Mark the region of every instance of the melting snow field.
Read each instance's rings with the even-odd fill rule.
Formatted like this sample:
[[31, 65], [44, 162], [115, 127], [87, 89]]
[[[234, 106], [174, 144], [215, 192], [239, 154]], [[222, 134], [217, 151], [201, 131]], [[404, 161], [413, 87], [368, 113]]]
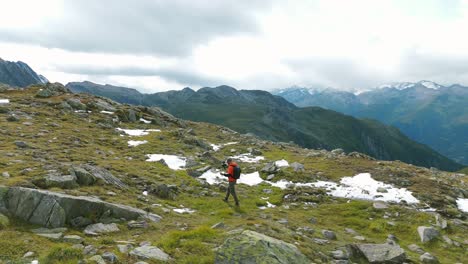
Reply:
[[161, 132], [161, 130], [157, 129], [149, 129], [145, 130], [137, 129], [128, 129], [116, 128], [116, 130], [121, 131], [122, 131], [126, 134], [130, 136], [142, 136], [147, 135], [151, 132]]
[[[397, 188], [385, 183], [374, 180], [369, 173], [363, 173], [350, 177], [343, 177], [339, 183], [324, 181], [305, 183], [294, 183], [290, 181], [282, 180], [277, 182], [263, 181], [258, 172], [247, 174], [242, 174], [238, 182], [253, 186], [265, 182], [279, 188], [284, 189], [290, 185], [316, 187], [325, 188], [331, 196], [353, 199], [357, 199], [379, 201], [383, 201], [402, 202], [403, 200], [409, 203], [419, 203], [419, 200], [412, 195], [412, 193], [405, 188]], [[206, 172], [200, 177], [206, 180], [210, 185], [220, 183], [227, 180], [227, 178], [221, 175], [219, 170], [211, 171], [212, 170]], [[461, 211], [468, 211], [468, 199], [459, 199], [457, 202]], [[387, 192], [377, 192], [379, 188], [387, 190]]]
[[267, 201], [267, 205], [266, 206], [262, 206], [258, 208], [262, 210], [263, 210], [267, 208], [274, 208], [277, 206], [273, 204], [271, 204], [271, 203]]
[[145, 161], [153, 162], [157, 161], [164, 160], [170, 169], [177, 170], [179, 170], [186, 166], [186, 160], [185, 158], [173, 155], [157, 154], [148, 154], [147, 157], [149, 158]]
[[457, 205], [459, 209], [460, 210], [466, 213], [468, 213], [468, 199], [464, 199], [460, 198], [456, 200], [457, 204]]
[[10, 103], [9, 99], [0, 99], [0, 104], [9, 104]]
[[129, 142], [128, 140], [128, 145], [131, 147], [133, 147], [144, 144], [148, 143], [149, 142], [145, 140], [141, 141], [130, 140]]
[[114, 114], [114, 112], [108, 111], [100, 111], [100, 113], [102, 113], [112, 115]]
[[139, 120], [144, 123], [146, 124], [150, 124], [151, 122], [151, 121], [143, 119], [144, 118], [140, 118]]
[[238, 160], [242, 162], [251, 163], [256, 163], [260, 161], [266, 159], [262, 156], [254, 156], [249, 153], [244, 153], [246, 154], [242, 154], [235, 156], [231, 157], [235, 160]]
[[210, 144], [210, 145], [214, 151], [218, 151], [219, 150], [223, 147], [225, 146], [237, 144], [239, 142], [227, 142], [229, 143], [221, 144]]

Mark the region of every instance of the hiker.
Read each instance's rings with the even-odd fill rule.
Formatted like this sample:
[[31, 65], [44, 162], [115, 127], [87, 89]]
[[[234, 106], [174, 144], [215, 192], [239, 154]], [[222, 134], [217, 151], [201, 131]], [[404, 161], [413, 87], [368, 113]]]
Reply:
[[230, 158], [229, 157], [226, 161], [227, 165], [228, 165], [227, 169], [227, 173], [223, 173], [224, 176], [228, 177], [229, 185], [227, 191], [226, 196], [223, 200], [224, 202], [228, 202], [228, 200], [230, 193], [234, 198], [236, 207], [237, 206], [239, 206], [239, 201], [235, 191], [235, 187], [237, 179], [240, 177], [240, 169], [236, 162], [235, 162]]

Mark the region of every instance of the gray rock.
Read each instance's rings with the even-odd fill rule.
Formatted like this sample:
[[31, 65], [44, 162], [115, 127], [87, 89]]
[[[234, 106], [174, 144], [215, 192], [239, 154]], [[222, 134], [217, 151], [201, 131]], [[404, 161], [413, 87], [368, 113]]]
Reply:
[[85, 234], [88, 235], [94, 236], [107, 233], [119, 232], [120, 230], [116, 224], [114, 223], [109, 224], [97, 223], [98, 224], [93, 224], [86, 227], [84, 231]]
[[263, 193], [270, 194], [273, 192], [272, 189], [263, 189], [263, 191], [262, 189]]
[[331, 240], [335, 240], [337, 239], [336, 235], [333, 231], [327, 230], [322, 230], [322, 234], [324, 237], [325, 238]]
[[153, 260], [168, 261], [171, 259], [169, 255], [164, 252], [160, 249], [156, 247], [152, 246], [141, 246], [143, 247], [138, 247], [134, 249], [130, 252], [130, 255], [133, 256], [137, 257], [138, 259], [147, 260]]
[[332, 154], [336, 156], [343, 154], [344, 154], [344, 150], [340, 148], [336, 149], [335, 149], [331, 151], [331, 155]]
[[146, 212], [142, 210], [123, 205], [108, 203], [92, 197], [74, 196], [42, 190], [38, 190], [20, 187], [6, 187], [0, 186], [0, 194], [4, 198], [0, 200], [0, 208], [4, 207], [9, 214], [25, 221], [47, 227], [63, 227], [66, 223], [70, 223], [72, 219], [93, 215], [100, 217], [106, 213], [106, 216], [116, 219], [134, 220], [140, 218], [146, 219], [155, 222], [159, 222], [161, 218], [160, 216]]
[[348, 228], [346, 228], [344, 229], [346, 233], [354, 235], [358, 235], [358, 234], [354, 229]]
[[68, 236], [64, 236], [63, 239], [64, 242], [75, 244], [79, 244], [83, 242], [83, 238], [79, 236], [75, 235], [66, 235]]
[[124, 245], [117, 245], [117, 247], [120, 253], [127, 254], [133, 247], [132, 245], [128, 244]]
[[113, 175], [112, 174], [112, 173], [105, 169], [100, 167], [87, 164], [83, 165], [79, 166], [84, 169], [94, 176], [95, 178], [100, 179], [105, 182], [105, 183], [114, 185], [119, 188], [122, 189], [126, 189], [128, 188], [126, 184], [125, 184], [119, 179]]
[[81, 216], [74, 218], [71, 221], [70, 219], [70, 224], [74, 227], [79, 227], [77, 228], [85, 227], [92, 224], [93, 223], [92, 220], [89, 219]]
[[31, 251], [29, 251], [23, 255], [23, 258], [31, 258], [35, 256], [35, 253]]
[[2, 175], [2, 177], [6, 178], [10, 178], [10, 174], [7, 172], [3, 172]]
[[110, 252], [106, 252], [101, 255], [104, 260], [111, 263], [116, 263], [118, 262], [118, 258], [114, 253]]
[[91, 185], [95, 183], [97, 179], [94, 175], [90, 173], [85, 169], [81, 167], [77, 166], [73, 166], [70, 170], [71, 175], [75, 176], [77, 178], [77, 182], [81, 185]]
[[331, 255], [333, 259], [340, 260], [347, 260], [348, 258], [347, 254], [342, 250], [334, 250], [336, 251], [331, 251], [330, 254]]
[[415, 244], [410, 244], [408, 247], [408, 249], [419, 254], [424, 254], [425, 252], [424, 250], [417, 245]]
[[388, 207], [388, 205], [386, 203], [382, 202], [374, 202], [373, 205], [374, 208], [377, 209], [387, 209]]
[[44, 237], [54, 241], [60, 241], [62, 239], [63, 235], [62, 233], [37, 233], [38, 236]]
[[363, 236], [354, 236], [353, 239], [361, 241], [365, 241], [367, 239]]
[[78, 98], [71, 98], [66, 101], [66, 102], [70, 107], [76, 110], [86, 110], [86, 105], [81, 102]]
[[215, 229], [223, 229], [225, 228], [225, 224], [222, 222], [220, 222], [215, 224], [210, 228]]
[[417, 229], [422, 243], [428, 242], [440, 236], [440, 234], [438, 230], [432, 227], [419, 226]]
[[38, 181], [35, 181], [34, 184], [43, 188], [48, 188], [57, 187], [63, 189], [71, 189], [79, 187], [77, 183], [77, 179], [75, 176], [69, 175], [47, 175], [42, 179]]
[[439, 263], [438, 259], [434, 256], [433, 256], [429, 253], [428, 252], [424, 253], [424, 254], [420, 256], [420, 260], [422, 263], [433, 264], [437, 264]]
[[129, 229], [144, 229], [148, 228], [148, 223], [145, 221], [137, 221], [133, 220], [129, 222], [128, 223], [127, 225]]
[[273, 174], [277, 172], [278, 171], [278, 167], [276, 166], [274, 162], [269, 162], [271, 163], [267, 163], [261, 171], [266, 173]]
[[101, 256], [97, 255], [96, 255], [92, 257], [87, 260], [91, 261], [91, 263], [102, 264], [106, 264], [106, 262]]
[[23, 141], [15, 141], [14, 144], [19, 148], [30, 148], [30, 145]]
[[136, 112], [132, 109], [129, 109], [128, 112], [128, 120], [131, 122], [136, 122], [137, 120]]
[[382, 244], [352, 244], [347, 246], [348, 250], [351, 254], [351, 259], [361, 259], [367, 261], [367, 263], [401, 263], [405, 262], [406, 258], [406, 254], [403, 249], [396, 245]]
[[304, 165], [297, 162], [293, 162], [292, 164], [289, 165], [294, 169], [295, 172], [303, 171], [305, 170]]
[[97, 253], [97, 249], [92, 245], [87, 245], [89, 246], [84, 247], [83, 252], [84, 255], [95, 255]]
[[300, 252], [296, 246], [285, 242], [250, 230], [247, 230], [226, 239], [222, 246], [217, 250], [215, 261], [216, 264], [233, 263], [267, 263], [271, 264], [290, 263], [301, 264], [310, 263], [310, 260]]
[[436, 225], [442, 229], [446, 229], [448, 225], [447, 220], [443, 219], [441, 215], [437, 214], [435, 214]]
[[153, 194], [163, 199], [170, 199], [174, 200], [177, 196], [178, 190], [177, 186], [173, 185], [160, 184], [158, 185], [152, 185], [150, 188], [149, 193]]
[[281, 224], [285, 224], [284, 225], [288, 224], [288, 220], [286, 219], [279, 219], [277, 222]]
[[269, 174], [266, 179], [268, 180], [272, 180], [275, 176], [274, 174]]
[[378, 187], [377, 190], [377, 192], [384, 193], [388, 193], [388, 190], [387, 189], [382, 187]]

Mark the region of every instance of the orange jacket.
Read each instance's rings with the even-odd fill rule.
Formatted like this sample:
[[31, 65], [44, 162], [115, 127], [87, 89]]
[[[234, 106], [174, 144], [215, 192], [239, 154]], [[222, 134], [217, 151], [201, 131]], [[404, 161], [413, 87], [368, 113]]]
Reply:
[[236, 180], [237, 179], [233, 178], [234, 174], [234, 169], [237, 165], [237, 163], [233, 162], [231, 162], [228, 167], [227, 170], [227, 174], [229, 174], [228, 179], [229, 182], [236, 182]]

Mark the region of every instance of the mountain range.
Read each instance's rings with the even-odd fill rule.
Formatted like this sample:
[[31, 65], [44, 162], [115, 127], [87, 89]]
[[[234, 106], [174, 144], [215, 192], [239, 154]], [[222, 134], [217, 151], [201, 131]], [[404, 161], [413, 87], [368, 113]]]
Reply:
[[336, 112], [317, 107], [298, 107], [279, 96], [275, 96], [265, 91], [255, 90], [237, 90], [228, 86], [221, 86], [213, 88], [206, 87], [195, 91], [189, 88], [178, 91], [172, 91], [149, 94], [142, 94], [134, 89], [95, 84], [90, 82], [73, 82], [65, 86], [75, 93], [87, 93], [107, 97], [122, 103], [135, 104], [146, 106], [157, 106], [177, 117], [189, 120], [208, 122], [225, 126], [242, 133], [252, 133], [265, 139], [287, 142], [291, 141], [303, 147], [312, 148], [332, 149], [341, 148], [348, 152], [356, 151], [364, 153], [379, 159], [390, 160], [401, 160], [412, 164], [429, 167], [435, 167], [447, 170], [459, 170], [461, 166], [424, 145], [416, 143], [405, 136], [397, 129], [369, 119], [359, 119]]
[[337, 90], [332, 88], [324, 89], [318, 89], [299, 87], [293, 87], [274, 91], [273, 93], [282, 97], [300, 107], [317, 106], [361, 118], [370, 118], [398, 128], [406, 135], [412, 139], [427, 145], [433, 148], [442, 154], [460, 163], [468, 164], [468, 88], [457, 84], [449, 86], [445, 86], [429, 81], [421, 81], [416, 83], [405, 82], [382, 85], [369, 91], [358, 93]]
[[43, 76], [38, 74], [33, 70], [25, 63], [20, 61], [16, 62], [6, 61], [0, 58], [0, 83], [1, 83], [16, 87], [26, 87], [33, 84], [44, 84], [49, 81]]

